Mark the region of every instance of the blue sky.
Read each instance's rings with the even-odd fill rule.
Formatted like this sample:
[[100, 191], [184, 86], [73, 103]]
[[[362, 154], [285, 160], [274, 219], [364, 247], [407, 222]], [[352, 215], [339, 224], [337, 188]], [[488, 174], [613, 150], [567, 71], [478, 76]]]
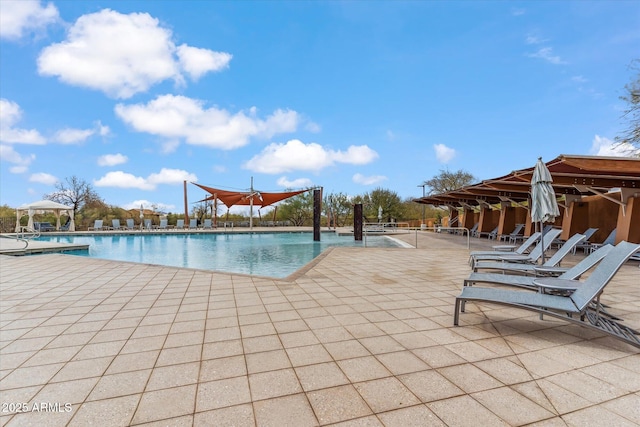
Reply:
[[[636, 1], [455, 2], [339, 1], [50, 1], [0, 0], [0, 203], [15, 206], [34, 201], [53, 191], [55, 182], [74, 175], [90, 182], [108, 204], [131, 208], [143, 205], [179, 213], [182, 209], [184, 179], [223, 189], [247, 189], [253, 176], [255, 188], [264, 192], [321, 185], [325, 191], [357, 195], [381, 186], [405, 198], [422, 196], [420, 184], [443, 169], [468, 171], [481, 181], [534, 165], [538, 156], [548, 161], [562, 154], [618, 155], [611, 142], [625, 126], [621, 120], [623, 87], [631, 80], [630, 62], [640, 56], [640, 3]], [[203, 198], [203, 191], [189, 184], [189, 202]]]

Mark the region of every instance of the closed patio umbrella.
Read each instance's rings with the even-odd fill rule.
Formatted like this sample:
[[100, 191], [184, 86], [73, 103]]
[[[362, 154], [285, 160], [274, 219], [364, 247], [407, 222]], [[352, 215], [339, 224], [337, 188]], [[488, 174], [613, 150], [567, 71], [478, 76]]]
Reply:
[[[545, 222], [554, 222], [556, 217], [560, 215], [555, 193], [551, 183], [553, 182], [551, 174], [545, 164], [543, 163], [542, 158], [539, 158], [535, 166], [531, 182], [531, 194], [532, 198], [531, 215], [532, 222], [540, 222], [540, 231], [542, 231], [542, 224]], [[543, 245], [543, 235], [541, 232], [541, 245]], [[544, 263], [544, 250], [542, 256], [542, 263]]]

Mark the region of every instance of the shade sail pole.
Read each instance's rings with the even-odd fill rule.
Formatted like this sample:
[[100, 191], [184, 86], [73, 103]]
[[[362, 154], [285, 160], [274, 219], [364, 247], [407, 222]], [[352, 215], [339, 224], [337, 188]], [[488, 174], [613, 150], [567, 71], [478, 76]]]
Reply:
[[249, 195], [250, 199], [250, 230], [252, 230], [253, 224], [253, 190], [253, 177], [251, 177], [250, 196]]

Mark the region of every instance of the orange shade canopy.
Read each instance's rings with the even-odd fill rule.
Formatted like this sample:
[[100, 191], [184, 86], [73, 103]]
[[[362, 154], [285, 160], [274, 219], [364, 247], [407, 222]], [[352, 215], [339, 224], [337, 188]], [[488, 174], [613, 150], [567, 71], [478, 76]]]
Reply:
[[294, 196], [310, 190], [300, 190], [288, 192], [262, 192], [258, 191], [248, 192], [240, 192], [217, 189], [212, 187], [205, 186], [200, 184], [195, 183], [193, 184], [208, 192], [211, 195], [203, 200], [213, 200], [217, 198], [219, 200], [228, 208], [235, 205], [248, 205], [252, 204], [258, 206], [265, 207]]

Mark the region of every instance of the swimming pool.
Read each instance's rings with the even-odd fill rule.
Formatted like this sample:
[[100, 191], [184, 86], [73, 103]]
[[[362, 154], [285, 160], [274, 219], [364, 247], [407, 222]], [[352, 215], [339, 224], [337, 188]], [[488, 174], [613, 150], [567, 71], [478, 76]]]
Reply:
[[[283, 278], [291, 274], [312, 260], [329, 247], [338, 246], [348, 246], [363, 247], [363, 242], [354, 240], [353, 236], [339, 236], [333, 233], [321, 233], [321, 242], [314, 242], [312, 233], [306, 232], [290, 233], [211, 233], [195, 234], [169, 233], [141, 235], [124, 234], [43, 236], [36, 240], [64, 243], [89, 244], [89, 250], [68, 252], [70, 254], [104, 259], [183, 267]], [[385, 247], [400, 247], [394, 240], [384, 236], [368, 236], [366, 246]]]

